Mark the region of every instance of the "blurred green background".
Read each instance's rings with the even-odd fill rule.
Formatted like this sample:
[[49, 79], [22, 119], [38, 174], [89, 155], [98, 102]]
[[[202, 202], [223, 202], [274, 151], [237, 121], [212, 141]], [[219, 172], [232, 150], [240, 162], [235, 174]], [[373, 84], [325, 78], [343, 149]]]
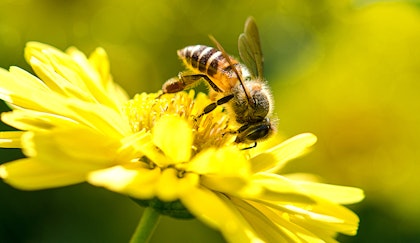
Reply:
[[[163, 82], [184, 69], [176, 55], [176, 50], [191, 44], [211, 44], [207, 34], [213, 34], [230, 54], [237, 56], [237, 37], [242, 32], [245, 19], [250, 15], [254, 16], [259, 26], [265, 58], [265, 75], [273, 90], [279, 122], [278, 130], [282, 135], [289, 136], [308, 131], [317, 134], [319, 141], [312, 153], [291, 163], [285, 170], [311, 172], [321, 176], [325, 182], [360, 187], [366, 191], [366, 199], [361, 203], [350, 207], [362, 218], [357, 237], [338, 237], [343, 242], [420, 242], [420, 106], [420, 4], [416, 1], [379, 1], [293, 0], [197, 1], [187, 0], [163, 1], [96, 0], [0, 0], [0, 67], [7, 68], [13, 64], [31, 70], [22, 57], [25, 42], [33, 40], [47, 43], [62, 49], [74, 46], [89, 54], [96, 46], [103, 46], [109, 54], [113, 78], [132, 95], [141, 91], [153, 92], [159, 90]], [[127, 242], [142, 213], [142, 209], [124, 196], [85, 184], [56, 189], [31, 192], [18, 191], [0, 181], [0, 242]], [[153, 242], [223, 242], [222, 236], [195, 220], [185, 221], [163, 218], [153, 238]], [[22, 157], [19, 151], [0, 149], [0, 163]], [[11, 129], [1, 124], [1, 130]], [[1, 110], [8, 110], [2, 103]]]

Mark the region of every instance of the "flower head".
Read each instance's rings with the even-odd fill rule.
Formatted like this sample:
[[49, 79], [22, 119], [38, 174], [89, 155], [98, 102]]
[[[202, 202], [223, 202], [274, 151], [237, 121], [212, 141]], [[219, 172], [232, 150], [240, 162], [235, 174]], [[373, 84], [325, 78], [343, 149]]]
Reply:
[[161, 212], [176, 217], [194, 217], [221, 231], [227, 240], [233, 242], [279, 242], [283, 240], [300, 242], [309, 241], [332, 241], [336, 233], [355, 235], [358, 227], [358, 216], [339, 204], [355, 203], [363, 199], [363, 192], [359, 189], [297, 180], [285, 175], [275, 174], [289, 161], [301, 155], [316, 142], [316, 137], [309, 133], [299, 135], [265, 150], [263, 145], [249, 151], [242, 150], [235, 144], [228, 113], [221, 107], [203, 116], [199, 116], [210, 101], [207, 95], [183, 92], [163, 95], [142, 93], [129, 100], [123, 90], [112, 81], [105, 52], [99, 48], [88, 58], [73, 47], [65, 53], [43, 44], [31, 42], [27, 45], [25, 56], [39, 78], [15, 67], [8, 71], [0, 69], [0, 97], [10, 105], [13, 111], [2, 114], [2, 120], [21, 131], [0, 133], [0, 146], [22, 148], [26, 158], [0, 165], [0, 177], [8, 183], [20, 189], [31, 190], [64, 186], [85, 181], [137, 199], [148, 206], [159, 207]]

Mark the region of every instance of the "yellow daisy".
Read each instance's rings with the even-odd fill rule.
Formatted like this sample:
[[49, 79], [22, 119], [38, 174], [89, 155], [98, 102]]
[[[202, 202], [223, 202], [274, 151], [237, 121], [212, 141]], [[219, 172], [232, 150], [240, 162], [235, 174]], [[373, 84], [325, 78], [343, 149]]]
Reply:
[[64, 186], [85, 181], [134, 198], [139, 204], [147, 206], [160, 213], [179, 218], [194, 217], [221, 231], [228, 242], [332, 242], [337, 233], [355, 235], [358, 227], [358, 216], [341, 205], [355, 203], [363, 199], [363, 192], [359, 189], [297, 180], [290, 176], [276, 174], [289, 161], [301, 155], [316, 142], [316, 137], [308, 133], [299, 135], [266, 149], [262, 146], [246, 151], [242, 150], [233, 142], [235, 138], [230, 131], [235, 128], [230, 124], [228, 114], [220, 107], [206, 115], [199, 117], [204, 108], [210, 101], [206, 95], [182, 92], [175, 94], [140, 94], [129, 100], [123, 90], [113, 82], [109, 72], [109, 65], [104, 49], [97, 48], [89, 58], [73, 47], [64, 53], [47, 45], [31, 42], [25, 50], [25, 57], [39, 78], [15, 67], [0, 71], [0, 97], [10, 105], [12, 111], [1, 114], [2, 121], [20, 130], [0, 133], [0, 147], [21, 148], [26, 158], [0, 165], [0, 178], [18, 189], [32, 190]]

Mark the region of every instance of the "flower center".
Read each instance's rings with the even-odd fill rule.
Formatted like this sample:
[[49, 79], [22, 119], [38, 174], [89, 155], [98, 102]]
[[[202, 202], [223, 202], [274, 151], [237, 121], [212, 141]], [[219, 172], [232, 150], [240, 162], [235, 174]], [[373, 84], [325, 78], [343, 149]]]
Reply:
[[159, 96], [157, 93], [151, 94], [142, 93], [137, 95], [126, 104], [125, 110], [130, 122], [130, 125], [133, 132], [138, 132], [142, 130], [150, 131], [157, 120], [166, 115], [176, 115], [186, 120], [190, 125], [192, 129], [194, 140], [192, 148], [194, 155], [205, 148], [214, 147], [220, 147], [233, 142], [232, 129], [229, 129], [229, 117], [226, 111], [222, 107], [218, 107], [210, 113], [200, 116], [205, 107], [212, 102], [205, 94], [199, 93], [195, 98], [195, 94], [192, 89], [189, 93], [183, 92], [172, 94], [167, 94]]
[[[125, 111], [128, 117], [132, 131], [136, 133], [143, 131], [150, 132], [153, 137], [153, 144], [150, 148], [150, 155], [144, 155], [138, 159], [138, 163], [142, 163], [142, 168], [147, 168], [151, 170], [159, 168], [160, 172], [160, 183], [166, 183], [164, 188], [176, 187], [172, 190], [178, 190], [177, 183], [193, 186], [198, 182], [199, 175], [185, 170], [185, 167], [193, 157], [207, 148], [219, 148], [234, 143], [235, 138], [229, 127], [229, 116], [222, 106], [202, 116], [205, 107], [212, 102], [205, 94], [201, 93], [196, 95], [192, 89], [190, 92], [180, 92], [173, 94], [167, 94], [163, 95], [142, 93], [137, 95], [125, 105]], [[172, 201], [161, 196], [166, 195], [163, 191], [160, 196], [147, 200], [134, 200], [142, 206], [152, 207], [162, 214], [177, 218], [192, 218], [191, 213], [184, 207], [180, 201], [176, 199]], [[176, 116], [186, 121], [189, 124], [181, 129], [175, 125], [180, 119], [171, 120], [171, 116]], [[178, 129], [172, 133], [164, 130], [162, 127], [169, 129]], [[170, 136], [177, 133], [177, 135], [166, 141], [165, 136]], [[188, 140], [188, 143], [182, 143], [182, 139]], [[170, 144], [166, 143], [170, 140]]]

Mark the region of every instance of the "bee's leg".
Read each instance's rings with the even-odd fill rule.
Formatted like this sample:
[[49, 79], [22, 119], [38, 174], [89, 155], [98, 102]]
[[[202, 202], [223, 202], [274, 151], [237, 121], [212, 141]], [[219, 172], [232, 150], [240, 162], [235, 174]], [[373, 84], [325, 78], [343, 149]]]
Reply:
[[181, 72], [178, 75], [178, 77], [174, 77], [168, 80], [163, 84], [162, 88], [163, 94], [170, 93], [175, 93], [189, 88], [193, 86], [201, 79], [205, 79], [212, 88], [213, 89], [217, 92], [221, 92], [221, 91], [210, 79], [207, 75], [203, 74], [185, 74]]
[[254, 144], [250, 146], [240, 149], [242, 150], [246, 150], [254, 148], [257, 146], [257, 142], [254, 142]]
[[208, 113], [212, 111], [218, 106], [226, 103], [231, 100], [234, 96], [233, 94], [229, 94], [229, 95], [223, 97], [212, 103], [211, 103], [204, 108], [204, 111], [196, 118], [199, 118]]
[[186, 85], [183, 81], [184, 80], [177, 78], [179, 77], [174, 77], [172, 78], [171, 78], [164, 83], [162, 87], [162, 95], [164, 94], [171, 93], [175, 93], [181, 91], [185, 89]]
[[238, 131], [236, 130], [229, 129], [229, 130], [223, 133], [222, 136], [223, 137], [227, 135], [234, 135], [238, 134]]
[[162, 87], [163, 94], [170, 93], [176, 93], [186, 89], [190, 86], [191, 86], [201, 78], [202, 77], [189, 78], [185, 78], [190, 76], [184, 76], [182, 72], [180, 72], [177, 77], [175, 77], [171, 78], [164, 83]]
[[211, 80], [207, 75], [201, 74], [196, 74], [193, 76], [199, 76], [204, 79], [206, 80], [206, 81], [214, 91], [218, 92], [222, 92], [222, 90], [212, 81]]
[[[241, 133], [249, 127], [249, 125], [245, 124], [237, 130], [231, 130], [225, 133], [221, 135], [224, 136], [227, 134], [231, 134], [232, 135], [237, 134], [237, 136], [235, 140], [235, 143], [242, 143]], [[241, 150], [246, 150], [254, 148], [257, 146], [257, 142], [255, 141], [254, 140], [254, 144], [247, 147], [241, 148]]]
[[[244, 132], [249, 128], [250, 128], [250, 124], [245, 124], [239, 128], [236, 132], [236, 134], [238, 134], [235, 140], [235, 143], [241, 143], [246, 141], [246, 139], [247, 135], [249, 134]], [[255, 148], [257, 146], [257, 142], [255, 141], [254, 140], [254, 144], [250, 146], [240, 149], [243, 150], [247, 150], [253, 148]]]

